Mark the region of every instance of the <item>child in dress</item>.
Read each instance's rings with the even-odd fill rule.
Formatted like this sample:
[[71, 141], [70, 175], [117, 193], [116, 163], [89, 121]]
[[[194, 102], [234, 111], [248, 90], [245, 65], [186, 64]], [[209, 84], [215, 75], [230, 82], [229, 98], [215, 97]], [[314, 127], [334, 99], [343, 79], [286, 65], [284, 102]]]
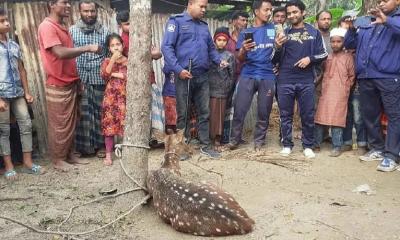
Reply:
[[222, 60], [228, 61], [228, 66], [224, 68], [214, 64], [211, 67], [209, 74], [210, 98], [210, 138], [214, 145], [217, 151], [221, 151], [221, 143], [223, 135], [226, 104], [228, 95], [235, 83], [234, 72], [235, 74], [235, 56], [226, 49], [227, 43], [230, 38], [228, 28], [222, 27], [217, 29], [214, 35], [214, 42], [217, 50]]
[[106, 58], [101, 65], [101, 75], [106, 83], [106, 87], [102, 105], [102, 130], [105, 137], [106, 153], [106, 157], [103, 163], [107, 166], [112, 165], [112, 152], [114, 144], [114, 135], [123, 136], [125, 115], [126, 113], [126, 94], [127, 72], [127, 66], [128, 62], [126, 57], [122, 54], [123, 50], [123, 43], [122, 39], [119, 35], [114, 33], [107, 36], [106, 44], [109, 48], [110, 53], [112, 54], [111, 58]]
[[317, 147], [322, 143], [323, 131], [323, 126], [330, 126], [331, 128], [333, 148], [329, 156], [334, 157], [340, 156], [343, 143], [343, 129], [346, 125], [346, 118], [350, 91], [355, 79], [355, 74], [354, 59], [352, 54], [344, 51], [343, 46], [346, 29], [340, 28], [336, 28], [331, 31], [330, 40], [333, 53], [329, 54], [325, 64], [325, 69], [322, 84], [322, 93], [318, 105], [315, 117], [316, 129], [316, 136], [315, 136]]

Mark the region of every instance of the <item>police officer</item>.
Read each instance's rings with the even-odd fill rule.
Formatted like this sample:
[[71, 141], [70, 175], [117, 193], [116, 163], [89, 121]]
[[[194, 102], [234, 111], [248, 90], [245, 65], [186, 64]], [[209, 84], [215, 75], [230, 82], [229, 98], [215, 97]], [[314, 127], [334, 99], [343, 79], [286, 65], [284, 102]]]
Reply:
[[[198, 121], [199, 139], [202, 146], [200, 149], [201, 154], [205, 155], [212, 158], [217, 158], [221, 155], [210, 146], [209, 131], [209, 97], [208, 72], [211, 61], [223, 67], [227, 66], [226, 62], [221, 60], [216, 50], [206, 22], [201, 20], [204, 16], [207, 8], [208, 0], [189, 0], [187, 9], [184, 13], [172, 16], [168, 20], [161, 49], [164, 56], [165, 64], [170, 66], [174, 72], [176, 77], [175, 83], [176, 87], [177, 117], [177, 129], [181, 130], [186, 128], [187, 114], [188, 109], [187, 100], [189, 96], [194, 103], [198, 114]], [[189, 71], [189, 63], [191, 60], [191, 71]]]
[[[361, 109], [367, 131], [369, 146], [371, 150], [359, 159], [363, 161], [381, 161], [377, 168], [378, 171], [390, 172], [400, 168], [400, 74], [400, 63], [398, 60], [400, 53], [400, 14], [399, 1], [395, 0], [388, 0], [386, 1], [378, 1], [378, 6], [368, 12], [374, 17], [362, 18], [353, 23], [351, 19], [345, 19], [350, 28], [345, 37], [345, 47], [348, 49], [356, 49], [356, 67], [359, 86], [361, 105]], [[380, 121], [382, 111], [384, 111], [388, 118], [388, 126], [386, 139], [383, 138]]]

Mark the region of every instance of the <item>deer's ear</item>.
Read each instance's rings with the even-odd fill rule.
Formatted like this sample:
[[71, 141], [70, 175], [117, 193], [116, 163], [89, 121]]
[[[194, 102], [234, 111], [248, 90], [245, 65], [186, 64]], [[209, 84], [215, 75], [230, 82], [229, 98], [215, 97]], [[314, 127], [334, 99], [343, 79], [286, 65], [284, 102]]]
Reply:
[[165, 152], [169, 152], [171, 147], [171, 142], [172, 140], [171, 135], [165, 135], [164, 139], [165, 151]]
[[184, 140], [184, 130], [178, 130], [176, 136], [176, 140], [177, 138], [178, 143], [182, 143]]

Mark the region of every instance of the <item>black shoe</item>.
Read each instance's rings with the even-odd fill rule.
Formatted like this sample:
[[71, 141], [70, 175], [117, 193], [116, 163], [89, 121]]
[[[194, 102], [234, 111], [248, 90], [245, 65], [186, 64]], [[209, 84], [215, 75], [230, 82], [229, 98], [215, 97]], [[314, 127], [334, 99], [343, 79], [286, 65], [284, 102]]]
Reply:
[[210, 147], [203, 147], [199, 149], [201, 154], [211, 158], [220, 158], [220, 153], [214, 150]]
[[231, 150], [235, 150], [239, 148], [239, 144], [238, 144], [234, 142], [231, 142], [229, 143], [225, 146]]

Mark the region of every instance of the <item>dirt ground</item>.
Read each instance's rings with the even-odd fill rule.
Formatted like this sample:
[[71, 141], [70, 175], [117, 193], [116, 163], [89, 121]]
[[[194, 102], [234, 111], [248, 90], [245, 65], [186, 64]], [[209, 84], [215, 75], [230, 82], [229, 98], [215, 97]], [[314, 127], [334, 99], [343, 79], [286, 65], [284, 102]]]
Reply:
[[[325, 145], [315, 159], [307, 160], [303, 157], [298, 139], [292, 156], [286, 159], [279, 156], [278, 134], [271, 131], [268, 135], [268, 143], [260, 154], [253, 153], [251, 145], [244, 146], [237, 150], [224, 153], [221, 160], [212, 160], [201, 157], [197, 154], [189, 161], [181, 162], [183, 177], [196, 181], [204, 180], [215, 183], [232, 194], [241, 205], [256, 222], [255, 231], [244, 236], [227, 237], [222, 239], [258, 239], [262, 240], [295, 239], [389, 239], [400, 239], [400, 172], [382, 173], [375, 170], [377, 162], [360, 163], [355, 152], [347, 152], [338, 158], [327, 157], [331, 146]], [[104, 167], [100, 160], [93, 158], [91, 164], [79, 168], [69, 173], [59, 173], [51, 169], [41, 177], [21, 174], [17, 182], [6, 182], [4, 177], [0, 177], [0, 215], [11, 217], [41, 229], [56, 230], [58, 225], [67, 215], [70, 207], [99, 197], [99, 190], [107, 188], [117, 187], [120, 193], [125, 186], [118, 186], [120, 167], [117, 161], [112, 167]], [[144, 206], [135, 211], [126, 218], [108, 228], [92, 234], [69, 239], [158, 239], [162, 240], [189, 239], [200, 239], [193, 236], [178, 233], [159, 219], [152, 207]], [[69, 231], [86, 231], [111, 221], [119, 214], [132, 207], [128, 206], [119, 208], [118, 201], [112, 199], [78, 208], [68, 223], [63, 225], [62, 230]], [[0, 219], [0, 239], [6, 240], [17, 239], [63, 239], [58, 236], [37, 234], [21, 226]], [[163, 155], [162, 150], [151, 150], [149, 163], [151, 170], [158, 167]], [[371, 195], [352, 192], [356, 187], [367, 183], [373, 191]], [[135, 193], [120, 197], [135, 205]], [[47, 161], [39, 162], [50, 167]]]

